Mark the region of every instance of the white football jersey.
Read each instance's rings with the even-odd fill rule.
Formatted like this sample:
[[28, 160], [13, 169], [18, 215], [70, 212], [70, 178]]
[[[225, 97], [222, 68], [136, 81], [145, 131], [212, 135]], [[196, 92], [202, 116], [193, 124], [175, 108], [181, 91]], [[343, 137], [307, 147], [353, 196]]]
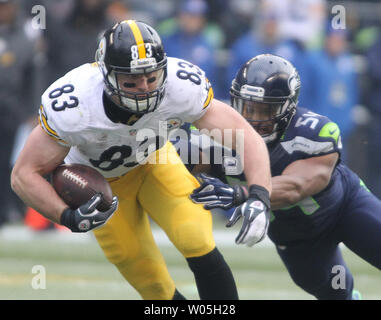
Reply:
[[213, 90], [203, 71], [196, 66], [184, 60], [173, 58], [168, 58], [168, 71], [166, 88], [163, 100], [155, 111], [145, 114], [141, 118], [131, 125], [112, 122], [106, 115], [103, 104], [103, 93], [104, 85], [102, 73], [96, 64], [85, 64], [69, 72], [64, 76], [53, 83], [42, 95], [42, 104], [40, 108], [40, 123], [45, 132], [61, 144], [71, 148], [65, 160], [66, 163], [79, 163], [94, 167], [107, 178], [118, 177], [145, 162], [148, 156], [158, 148], [155, 141], [160, 140], [159, 147], [165, 144], [171, 131], [176, 129], [186, 122], [191, 123], [201, 118], [206, 111], [213, 97]]

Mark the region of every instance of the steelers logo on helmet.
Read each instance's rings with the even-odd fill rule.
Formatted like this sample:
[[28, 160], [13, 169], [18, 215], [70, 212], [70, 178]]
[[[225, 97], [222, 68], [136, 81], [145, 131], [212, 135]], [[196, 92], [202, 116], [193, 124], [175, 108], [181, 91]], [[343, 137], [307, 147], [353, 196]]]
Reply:
[[143, 22], [132, 20], [125, 20], [115, 25], [110, 29], [106, 31], [104, 36], [105, 42], [105, 49], [101, 48], [103, 38], [97, 51], [96, 58], [102, 71], [104, 78], [106, 93], [116, 105], [123, 109], [133, 113], [142, 114], [154, 111], [159, 105], [163, 98], [167, 76], [167, 60], [161, 40], [156, 31], [151, 27]]
[[255, 57], [246, 62], [237, 73], [235, 78], [233, 79], [230, 91], [232, 106], [247, 119], [267, 143], [271, 142], [281, 137], [295, 113], [300, 89], [300, 79], [296, 70], [291, 63], [281, 57], [269, 54], [263, 54]]
[[107, 70], [105, 66], [104, 61], [106, 50], [106, 38], [104, 37], [103, 36], [99, 43], [98, 47], [95, 54], [95, 61], [97, 61], [98, 65], [101, 69], [103, 74], [107, 73]]
[[96, 60], [103, 61], [104, 61], [105, 54], [106, 50], [106, 38], [104, 37], [100, 40], [98, 48], [96, 52]]

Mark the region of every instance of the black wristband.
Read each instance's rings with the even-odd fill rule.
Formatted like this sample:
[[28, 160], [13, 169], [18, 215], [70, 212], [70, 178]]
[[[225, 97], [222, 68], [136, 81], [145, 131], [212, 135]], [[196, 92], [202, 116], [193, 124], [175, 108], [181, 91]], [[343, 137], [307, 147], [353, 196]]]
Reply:
[[270, 208], [270, 195], [268, 191], [268, 190], [261, 186], [253, 184], [254, 185], [250, 185], [249, 190], [249, 198], [257, 198], [263, 202], [267, 207], [269, 210]]
[[73, 231], [74, 220], [73, 222], [74, 216], [72, 211], [68, 206], [62, 213], [60, 219], [60, 224], [65, 226], [71, 230]]
[[248, 195], [247, 189], [243, 186], [239, 185], [235, 185], [234, 187], [233, 185], [234, 195], [233, 206], [236, 207], [240, 205], [246, 201], [248, 197], [247, 195]]

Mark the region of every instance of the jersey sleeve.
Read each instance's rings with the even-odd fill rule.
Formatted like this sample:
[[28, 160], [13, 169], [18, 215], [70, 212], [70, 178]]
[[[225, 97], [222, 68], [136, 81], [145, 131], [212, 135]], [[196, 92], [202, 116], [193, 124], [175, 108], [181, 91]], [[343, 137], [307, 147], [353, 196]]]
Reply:
[[336, 152], [341, 154], [342, 148], [342, 144], [340, 130], [339, 126], [328, 118], [310, 111], [297, 114], [288, 129], [284, 138], [281, 142], [282, 147], [290, 154], [298, 155], [298, 158], [307, 158], [316, 156], [320, 156]]
[[39, 109], [39, 124], [48, 136], [49, 136], [60, 144], [64, 146], [70, 147], [70, 140], [66, 137], [65, 139], [65, 134], [56, 129], [56, 124], [55, 126], [54, 120], [49, 117], [48, 116], [43, 105], [42, 103]]
[[39, 109], [39, 123], [42, 128], [49, 136], [60, 144], [68, 147], [80, 144], [81, 136], [73, 133], [78, 133], [86, 125], [89, 116], [84, 104], [82, 103], [84, 98], [82, 92], [83, 88], [74, 80], [78, 78], [78, 72], [84, 70], [72, 71], [56, 81], [44, 92], [41, 98], [41, 105]]
[[328, 119], [327, 120], [320, 129], [318, 135], [318, 140], [327, 143], [327, 147], [320, 151], [321, 154], [325, 154], [332, 153], [336, 152], [341, 153], [342, 149], [342, 140], [339, 126], [334, 122], [333, 122]]
[[169, 65], [169, 77], [170, 79], [168, 88], [171, 99], [171, 105], [174, 106], [179, 116], [184, 122], [191, 123], [201, 118], [207, 110], [211, 103], [214, 97], [213, 88], [204, 71], [197, 66], [184, 60], [171, 58]]

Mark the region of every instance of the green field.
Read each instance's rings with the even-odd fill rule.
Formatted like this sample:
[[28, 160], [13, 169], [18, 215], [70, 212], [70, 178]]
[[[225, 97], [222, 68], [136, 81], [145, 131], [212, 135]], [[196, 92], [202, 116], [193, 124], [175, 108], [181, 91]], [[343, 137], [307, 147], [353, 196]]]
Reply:
[[[91, 235], [83, 235], [52, 231], [40, 233], [35, 233], [20, 225], [14, 225], [0, 229], [0, 299], [115, 299], [137, 300], [141, 298], [124, 280], [113, 265], [108, 263], [104, 257], [95, 240]], [[228, 230], [224, 231], [220, 226], [215, 226], [215, 233], [218, 246], [233, 270], [241, 299], [249, 300], [254, 299], [270, 300], [285, 299], [289, 300], [306, 299], [313, 298], [293, 284], [275, 251], [274, 247], [269, 241], [251, 248], [242, 247], [232, 244], [236, 231]], [[356, 288], [361, 291], [364, 299], [381, 299], [381, 273], [375, 268], [366, 263], [343, 247], [343, 254], [355, 278]], [[183, 258], [168, 242], [160, 231], [157, 238], [168, 265], [170, 271], [180, 291], [189, 299], [198, 299], [192, 275]], [[43, 266], [46, 273], [46, 289], [33, 289], [32, 280], [37, 274], [32, 273], [32, 268], [37, 265]]]

